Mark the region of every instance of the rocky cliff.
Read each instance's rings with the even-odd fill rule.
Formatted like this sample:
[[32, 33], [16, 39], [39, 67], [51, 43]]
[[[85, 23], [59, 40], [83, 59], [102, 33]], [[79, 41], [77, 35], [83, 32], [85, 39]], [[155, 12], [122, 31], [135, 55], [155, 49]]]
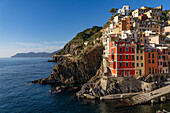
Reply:
[[[65, 47], [53, 57], [54, 59], [54, 61], [58, 62], [58, 64], [54, 66], [52, 73], [48, 78], [32, 81], [32, 83], [49, 84], [53, 84], [60, 83], [67, 84], [84, 83], [88, 81], [93, 76], [95, 76], [97, 71], [100, 67], [102, 63], [102, 56], [104, 48], [102, 44], [101, 45], [100, 40], [95, 40], [101, 36], [100, 29], [102, 28], [100, 27], [95, 26], [95, 27], [87, 29], [77, 35], [75, 38], [65, 45]], [[90, 43], [88, 45], [84, 45], [84, 42], [87, 41]]]
[[142, 91], [141, 85], [141, 81], [134, 78], [128, 77], [117, 77], [101, 76], [105, 74], [103, 72], [103, 68], [102, 64], [99, 70], [98, 70], [96, 75], [89, 80], [88, 82], [83, 85], [80, 91], [76, 93], [77, 97], [80, 98], [85, 98], [92, 99], [99, 98], [105, 96], [114, 94], [129, 93], [139, 92]]

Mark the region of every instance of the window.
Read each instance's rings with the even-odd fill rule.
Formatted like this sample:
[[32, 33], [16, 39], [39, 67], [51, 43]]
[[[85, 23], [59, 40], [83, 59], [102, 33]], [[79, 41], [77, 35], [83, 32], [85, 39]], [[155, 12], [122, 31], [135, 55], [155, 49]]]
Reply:
[[160, 62], [160, 65], [162, 65], [162, 62]]
[[120, 52], [122, 52], [122, 48], [120, 48]]
[[154, 63], [154, 60], [152, 60], [152, 63]]
[[137, 56], [137, 60], [139, 60], [139, 56]]
[[139, 53], [139, 50], [137, 50], [137, 53]]
[[154, 58], [154, 54], [152, 54], [152, 58]]
[[114, 54], [114, 49], [112, 49], [112, 54]]
[[166, 64], [166, 62], [163, 62], [163, 67], [167, 67]]
[[132, 55], [132, 59], [134, 59], [134, 55]]
[[154, 67], [152, 67], [152, 73], [154, 73]]
[[158, 64], [159, 66], [159, 61]]
[[141, 63], [141, 67], [143, 67], [143, 63]]
[[128, 52], [128, 48], [126, 48], [126, 52]]
[[134, 48], [132, 48], [132, 52], [134, 52]]
[[151, 74], [151, 68], [149, 68], [149, 74]]
[[122, 55], [120, 55], [120, 59], [122, 59]]
[[128, 63], [126, 63], [126, 67], [128, 67]]
[[120, 67], [122, 67], [122, 63], [120, 63]]
[[142, 49], [140, 52], [143, 53]]
[[149, 59], [148, 62], [149, 63], [151, 63]]
[[137, 63], [137, 67], [139, 67], [139, 63]]
[[150, 58], [150, 53], [148, 53], [148, 58]]
[[132, 67], [134, 67], [134, 62], [132, 62]]
[[143, 60], [143, 56], [141, 56], [141, 60]]
[[128, 55], [126, 55], [126, 59], [128, 59]]

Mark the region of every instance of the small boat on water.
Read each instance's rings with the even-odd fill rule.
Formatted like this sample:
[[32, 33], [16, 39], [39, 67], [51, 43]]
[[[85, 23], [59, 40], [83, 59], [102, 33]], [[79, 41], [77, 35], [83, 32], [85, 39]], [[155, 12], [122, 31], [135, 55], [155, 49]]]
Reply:
[[61, 92], [61, 88], [60, 90], [49, 90], [50, 93], [55, 94]]
[[51, 90], [49, 90], [49, 92], [54, 94], [57, 93], [61, 92], [63, 88], [59, 86], [58, 85], [55, 89]]

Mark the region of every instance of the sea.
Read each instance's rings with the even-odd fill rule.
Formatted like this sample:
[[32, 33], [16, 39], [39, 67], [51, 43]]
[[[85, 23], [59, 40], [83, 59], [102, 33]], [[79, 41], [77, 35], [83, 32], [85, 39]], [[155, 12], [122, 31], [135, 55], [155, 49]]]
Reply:
[[77, 99], [75, 94], [79, 89], [75, 90], [71, 88], [67, 89], [55, 94], [50, 94], [49, 90], [53, 89], [57, 86], [53, 85], [49, 85], [31, 84], [30, 81], [36, 80], [47, 77], [51, 74], [54, 65], [58, 63], [51, 62], [47, 62], [48, 58], [0, 58], [0, 113], [156, 113], [157, 110], [161, 110], [166, 109], [164, 110], [170, 111], [170, 102], [159, 104], [148, 105], [128, 106], [123, 102], [119, 100], [111, 100], [103, 101], [97, 100]]

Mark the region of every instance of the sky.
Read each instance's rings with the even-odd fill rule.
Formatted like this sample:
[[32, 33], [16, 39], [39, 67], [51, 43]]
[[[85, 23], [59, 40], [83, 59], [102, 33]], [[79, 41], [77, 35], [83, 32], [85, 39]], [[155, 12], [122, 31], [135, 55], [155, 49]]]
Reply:
[[76, 34], [84, 30], [93, 26], [103, 26], [107, 22], [111, 15], [108, 11], [112, 8], [117, 8], [119, 9], [123, 7], [123, 5], [130, 5], [130, 9], [136, 9], [142, 6], [156, 7], [162, 5], [164, 10], [166, 9], [170, 9], [170, 0], [0, 0], [0, 57], [9, 57], [17, 53], [36, 52], [53, 52], [62, 48], [69, 41], [76, 36]]

